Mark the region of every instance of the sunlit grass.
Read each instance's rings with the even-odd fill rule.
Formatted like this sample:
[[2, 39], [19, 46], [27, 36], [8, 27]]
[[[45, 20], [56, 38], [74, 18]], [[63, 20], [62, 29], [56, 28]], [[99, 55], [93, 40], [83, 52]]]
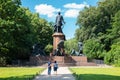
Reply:
[[35, 68], [31, 67], [33, 68], [25, 67], [1, 67], [0, 70], [0, 80], [26, 80], [28, 78], [32, 79], [33, 77], [34, 76], [38, 73], [44, 70], [44, 68]]
[[74, 74], [75, 72], [74, 76], [75, 74], [76, 80], [120, 80], [120, 68], [70, 68], [70, 69]]

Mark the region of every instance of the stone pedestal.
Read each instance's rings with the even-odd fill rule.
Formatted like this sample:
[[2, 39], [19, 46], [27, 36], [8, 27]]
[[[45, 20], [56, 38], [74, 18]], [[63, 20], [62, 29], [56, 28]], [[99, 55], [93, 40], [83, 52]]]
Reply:
[[65, 40], [65, 35], [62, 33], [56, 33], [58, 32], [55, 33], [51, 36], [53, 36], [53, 50], [57, 49], [57, 46], [60, 40]]

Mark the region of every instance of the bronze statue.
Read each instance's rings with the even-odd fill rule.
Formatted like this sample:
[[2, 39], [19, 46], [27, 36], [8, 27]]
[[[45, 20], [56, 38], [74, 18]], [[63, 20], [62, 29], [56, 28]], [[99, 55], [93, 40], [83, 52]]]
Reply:
[[34, 56], [38, 55], [42, 56], [46, 56], [46, 55], [43, 49], [42, 50], [42, 45], [39, 43], [37, 43], [33, 45], [32, 48], [32, 55]]
[[82, 54], [83, 52], [83, 43], [79, 41], [78, 44], [79, 54]]
[[54, 28], [55, 26], [54, 32], [58, 32], [63, 33], [62, 28], [61, 28], [64, 22], [65, 25], [65, 22], [63, 18], [63, 17], [59, 11], [58, 14], [56, 17], [55, 25]]
[[64, 56], [64, 40], [60, 40], [57, 46], [57, 49], [54, 50], [53, 55], [56, 56]]

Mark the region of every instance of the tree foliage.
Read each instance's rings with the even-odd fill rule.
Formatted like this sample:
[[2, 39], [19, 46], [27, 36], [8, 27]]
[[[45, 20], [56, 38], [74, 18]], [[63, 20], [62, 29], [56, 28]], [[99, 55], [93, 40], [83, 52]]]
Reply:
[[53, 45], [49, 44], [45, 47], [46, 54], [47, 53], [49, 56], [50, 54], [53, 50]]
[[111, 47], [111, 50], [108, 52], [107, 53], [105, 57], [105, 62], [108, 64], [114, 64], [116, 66], [120, 66], [120, 45], [119, 47], [120, 43], [115, 43], [117, 44], [113, 44]]
[[120, 46], [119, 48], [120, 44], [119, 42], [120, 40], [120, 10], [114, 15], [116, 16], [112, 18], [113, 22], [112, 23], [112, 29], [109, 30], [109, 35], [107, 36], [111, 36], [112, 41], [111, 50], [107, 52], [107, 54], [105, 56], [105, 62], [108, 64], [115, 64], [116, 66], [120, 66]]
[[65, 48], [65, 53], [70, 54], [73, 49], [77, 51], [78, 51], [78, 41], [74, 38], [66, 41], [65, 42], [64, 44]]
[[30, 12], [30, 10], [21, 6], [21, 4], [20, 0], [0, 0], [0, 57], [6, 57], [4, 58], [8, 60], [6, 61], [10, 61], [14, 59], [28, 59], [28, 58], [30, 55], [31, 51], [31, 47], [36, 43], [40, 43], [42, 47], [43, 50], [47, 44], [52, 44], [52, 37], [49, 36], [51, 36], [53, 32], [51, 24], [49, 24], [49, 22], [44, 19], [40, 18], [38, 14]]
[[83, 53], [87, 55], [89, 59], [90, 57], [90, 59], [97, 58], [98, 59], [99, 58], [103, 58], [104, 57], [104, 53], [102, 52], [104, 52], [104, 48], [103, 43], [102, 45], [99, 41], [92, 39], [90, 39], [86, 41], [84, 45], [84, 48]]
[[[120, 7], [119, 3], [120, 5], [120, 0], [101, 0], [97, 3], [99, 4], [96, 6], [85, 7], [82, 11], [79, 12], [79, 16], [77, 18], [77, 25], [79, 25], [79, 28], [76, 30], [75, 37], [78, 41], [83, 41], [85, 44], [84, 51], [89, 57], [94, 58], [102, 58], [101, 54], [104, 53], [104, 56], [105, 55], [108, 55], [108, 54], [104, 52], [108, 52], [112, 50], [112, 45], [118, 43], [120, 39]], [[110, 56], [110, 57], [113, 55], [109, 55]], [[97, 44], [94, 44], [95, 43]], [[96, 56], [97, 55], [99, 56]]]

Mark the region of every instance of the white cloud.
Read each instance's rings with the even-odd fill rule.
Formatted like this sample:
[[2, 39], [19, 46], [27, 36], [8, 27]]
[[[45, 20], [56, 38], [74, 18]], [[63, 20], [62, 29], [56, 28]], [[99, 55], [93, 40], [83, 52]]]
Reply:
[[55, 12], [57, 12], [61, 10], [54, 7], [51, 5], [43, 4], [39, 4], [41, 5], [36, 5], [35, 8], [36, 12], [37, 12], [41, 15], [48, 15], [46, 16], [51, 17], [55, 16]]
[[76, 18], [79, 14], [79, 11], [81, 10], [74, 9], [70, 9], [66, 11], [64, 15], [66, 17]]
[[79, 9], [83, 9], [85, 6], [88, 7], [90, 6], [85, 2], [82, 4], [70, 3], [63, 6], [66, 8]]
[[[67, 17], [72, 18], [76, 18], [78, 15], [80, 10], [82, 10], [85, 6], [88, 7], [90, 6], [85, 2], [81, 3], [83, 4], [69, 3], [64, 5], [63, 7], [67, 9], [64, 9], [67, 11], [64, 11], [64, 16]], [[51, 17], [55, 17], [56, 16], [56, 12], [58, 12], [62, 10], [60, 8], [56, 8], [51, 5], [45, 4], [39, 4], [41, 5], [36, 5], [35, 7], [36, 13], [37, 11], [40, 15], [44, 15], [51, 18]]]
[[85, 6], [88, 7], [90, 6], [85, 2], [84, 2], [81, 4], [71, 3], [63, 5], [65, 6], [63, 7], [69, 9], [65, 11], [64, 16], [67, 17], [71, 18], [75, 18], [79, 15], [79, 11], [83, 9]]

